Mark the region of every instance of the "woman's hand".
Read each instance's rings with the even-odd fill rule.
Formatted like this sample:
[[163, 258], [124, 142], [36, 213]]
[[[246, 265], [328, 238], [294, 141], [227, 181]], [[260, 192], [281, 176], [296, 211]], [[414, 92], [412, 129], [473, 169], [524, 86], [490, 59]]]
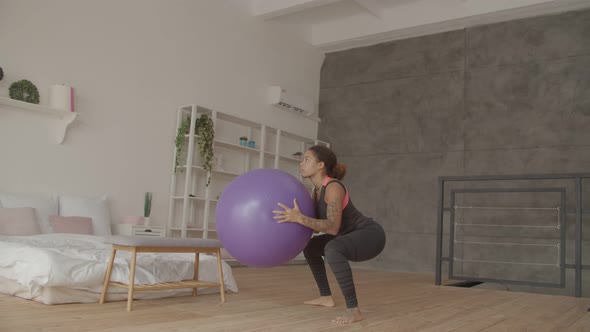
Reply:
[[273, 213], [275, 214], [274, 219], [279, 219], [278, 223], [289, 222], [293, 222], [300, 223], [300, 221], [302, 216], [297, 203], [295, 198], [293, 202], [294, 206], [295, 207], [291, 208], [281, 203], [277, 204], [285, 210], [274, 210]]

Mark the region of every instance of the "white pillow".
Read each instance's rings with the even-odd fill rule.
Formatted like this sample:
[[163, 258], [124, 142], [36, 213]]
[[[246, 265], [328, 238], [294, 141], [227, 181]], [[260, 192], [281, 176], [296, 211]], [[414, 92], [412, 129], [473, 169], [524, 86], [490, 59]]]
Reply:
[[112, 235], [110, 223], [110, 214], [106, 195], [98, 198], [94, 198], [74, 196], [62, 196], [59, 197], [59, 216], [70, 217], [74, 216], [79, 217], [87, 217], [92, 218], [93, 235], [106, 236]]
[[52, 228], [49, 219], [49, 215], [56, 215], [58, 212], [58, 204], [57, 197], [48, 195], [44, 196], [45, 195], [32, 194], [0, 193], [0, 206], [7, 208], [19, 208], [30, 207], [36, 209], [37, 215], [37, 221], [43, 234], [52, 233]]

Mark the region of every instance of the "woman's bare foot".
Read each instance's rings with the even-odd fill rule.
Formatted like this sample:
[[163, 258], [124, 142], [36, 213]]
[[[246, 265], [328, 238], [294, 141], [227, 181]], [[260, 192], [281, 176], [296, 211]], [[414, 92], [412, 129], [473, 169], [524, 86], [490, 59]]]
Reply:
[[334, 302], [332, 296], [319, 296], [321, 297], [308, 301], [304, 302], [304, 304], [329, 307], [334, 307]]
[[360, 310], [357, 306], [357, 308], [347, 309], [345, 313], [345, 315], [335, 318], [337, 319], [332, 320], [333, 323], [340, 324], [349, 324], [363, 320], [363, 318], [361, 314]]

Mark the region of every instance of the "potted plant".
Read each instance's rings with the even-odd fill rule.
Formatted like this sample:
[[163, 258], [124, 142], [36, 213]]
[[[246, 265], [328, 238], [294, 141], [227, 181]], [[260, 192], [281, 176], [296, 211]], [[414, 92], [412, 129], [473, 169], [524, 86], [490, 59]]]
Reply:
[[174, 172], [181, 171], [183, 169], [179, 169], [181, 156], [182, 156], [182, 151], [186, 140], [186, 135], [189, 133], [191, 121], [191, 117], [190, 115], [184, 119], [181, 124], [178, 128], [176, 137], [175, 142], [176, 150], [175, 163], [175, 167]]
[[[208, 115], [204, 114], [196, 119], [195, 126], [195, 132], [197, 136], [198, 148], [200, 156], [200, 161], [201, 165], [206, 172], [208, 172], [207, 182], [206, 186], [210, 185], [214, 154], [213, 150], [214, 130], [214, 125], [212, 120]], [[178, 129], [175, 143], [176, 145], [176, 163], [175, 172], [179, 169], [180, 163], [180, 159], [187, 134], [190, 129], [191, 117], [189, 116], [184, 120]]]
[[147, 192], [145, 193], [144, 202], [144, 224], [147, 226], [151, 225], [150, 224], [150, 219], [152, 200], [152, 194], [151, 192]]
[[239, 138], [240, 142], [240, 145], [243, 146], [247, 146], [248, 138], [245, 136], [243, 136]]
[[200, 157], [201, 166], [208, 173], [206, 186], [210, 185], [211, 177], [211, 173], [213, 165], [214, 153], [213, 149], [214, 131], [214, 124], [212, 120], [209, 116], [204, 114], [199, 117], [196, 122], [196, 132], [198, 136], [198, 146]]

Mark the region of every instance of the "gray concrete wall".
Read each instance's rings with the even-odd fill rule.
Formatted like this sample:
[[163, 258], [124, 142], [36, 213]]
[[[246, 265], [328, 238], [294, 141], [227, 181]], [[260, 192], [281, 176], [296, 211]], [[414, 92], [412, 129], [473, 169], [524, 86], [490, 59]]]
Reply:
[[[348, 176], [345, 180], [357, 208], [382, 223], [389, 239], [385, 251], [374, 260], [358, 265], [392, 270], [430, 273], [434, 272], [437, 193], [437, 177], [443, 175], [485, 175], [566, 172], [590, 172], [590, 11], [580, 11], [476, 27], [327, 54], [322, 70], [319, 114], [322, 119], [319, 130], [320, 139], [330, 141], [340, 160], [348, 166]], [[506, 274], [506, 267], [460, 266], [471, 273]], [[540, 251], [519, 254], [524, 258], [534, 260], [553, 253]], [[519, 271], [517, 276], [528, 278], [540, 273], [533, 268], [526, 272]], [[535, 242], [556, 236], [542, 233], [530, 235]], [[570, 198], [573, 191], [571, 184], [547, 182], [530, 185], [567, 185]], [[515, 235], [507, 232], [493, 235], [499, 242]], [[461, 248], [461, 253], [477, 257], [475, 249]], [[552, 198], [539, 197], [531, 201], [553, 204]], [[586, 218], [585, 239], [590, 239], [590, 219]], [[500, 257], [518, 252], [513, 250], [498, 250]], [[568, 263], [573, 263], [573, 251], [568, 251]], [[584, 264], [590, 264], [590, 253], [584, 256]], [[530, 198], [523, 197], [512, 201], [529, 202]], [[574, 239], [570, 224], [567, 238]], [[590, 209], [590, 199], [585, 199], [586, 208]], [[590, 245], [585, 244], [585, 251], [590, 252]]]

